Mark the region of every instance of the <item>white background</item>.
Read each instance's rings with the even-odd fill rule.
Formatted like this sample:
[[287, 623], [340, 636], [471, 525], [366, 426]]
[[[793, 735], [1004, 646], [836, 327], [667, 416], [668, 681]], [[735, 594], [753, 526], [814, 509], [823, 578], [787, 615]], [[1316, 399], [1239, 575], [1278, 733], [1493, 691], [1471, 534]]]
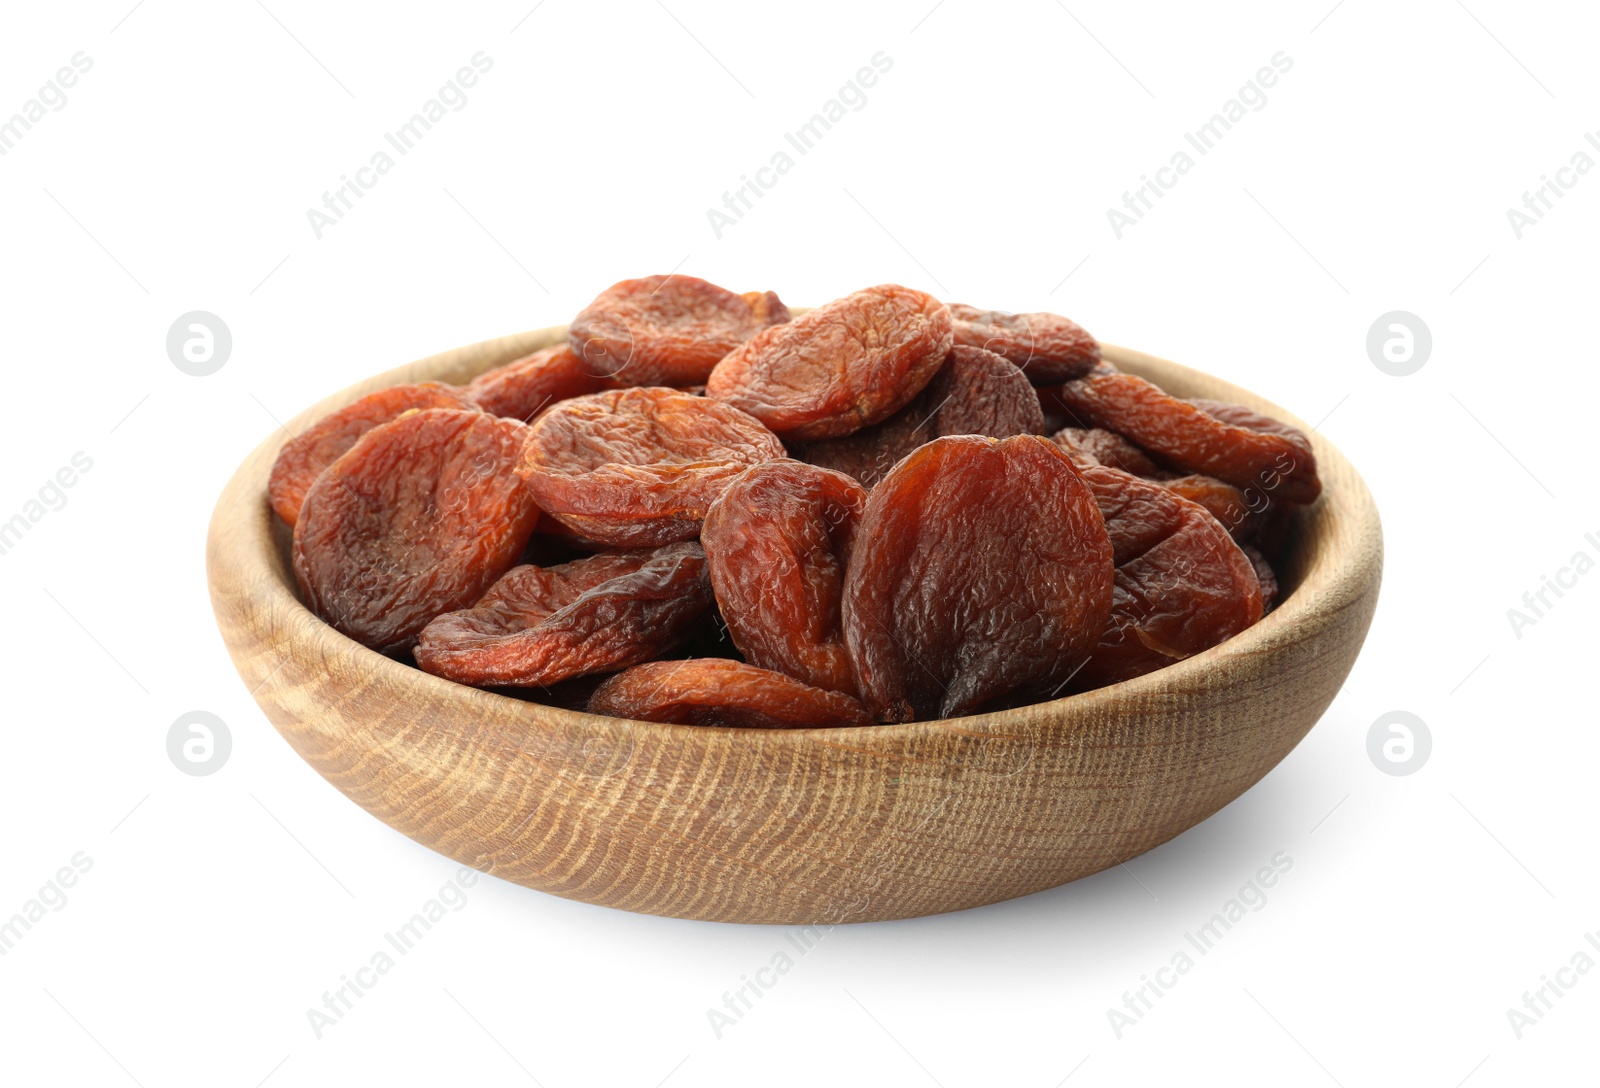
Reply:
[[[94, 465], [0, 562], [6, 696], [0, 918], [18, 909], [81, 850], [93, 867], [0, 961], [0, 1079], [19, 1084], [292, 1085], [461, 1083], [491, 1085], [1105, 1085], [1135, 1083], [1499, 1085], [1593, 1082], [1600, 971], [1585, 976], [1519, 1039], [1506, 1014], [1600, 932], [1593, 665], [1600, 574], [1587, 574], [1518, 638], [1506, 614], [1600, 532], [1594, 481], [1596, 171], [1518, 238], [1505, 214], [1599, 129], [1593, 8], [1500, 0], [1136, 5], [1077, 0], [812, 3], [791, 12], [703, 0], [375, 5], [97, 0], [6, 6], [0, 21], [0, 119], [17, 109], [80, 50], [94, 67], [0, 161], [0, 308], [4, 357], [0, 521], [18, 513], [78, 451]], [[322, 782], [273, 731], [231, 668], [206, 602], [202, 542], [212, 503], [237, 462], [281, 420], [363, 376], [456, 345], [565, 320], [614, 279], [675, 270], [809, 304], [888, 280], [980, 305], [1067, 312], [1102, 338], [1211, 370], [1322, 424], [1371, 484], [1386, 523], [1387, 575], [1376, 623], [1347, 687], [1308, 739], [1255, 789], [1205, 824], [1120, 869], [1022, 900], [950, 916], [834, 929], [736, 1025], [715, 1036], [706, 1011], [786, 946], [784, 930], [646, 918], [570, 902], [488, 879], [320, 1040], [305, 1016], [457, 870], [381, 824]], [[481, 49], [494, 68], [344, 219], [317, 239], [306, 213]], [[1120, 1039], [1106, 1016], [1279, 850], [1294, 863], [1267, 899]], [[1247, 117], [1120, 240], [1105, 215], [1281, 50], [1294, 64]], [[721, 239], [705, 215], [881, 50], [893, 69]], [[234, 738], [231, 759], [211, 778], [181, 775], [165, 754], [168, 725], [191, 709], [220, 714]], [[190, 310], [214, 311], [232, 328], [233, 355], [212, 377], [180, 374], [164, 351], [168, 325]], [[1366, 753], [1368, 726], [1393, 709], [1420, 714], [1433, 732], [1432, 758], [1409, 778], [1380, 773]], [[1432, 329], [1433, 355], [1409, 378], [1379, 372], [1364, 346], [1375, 317], [1412, 311]]]

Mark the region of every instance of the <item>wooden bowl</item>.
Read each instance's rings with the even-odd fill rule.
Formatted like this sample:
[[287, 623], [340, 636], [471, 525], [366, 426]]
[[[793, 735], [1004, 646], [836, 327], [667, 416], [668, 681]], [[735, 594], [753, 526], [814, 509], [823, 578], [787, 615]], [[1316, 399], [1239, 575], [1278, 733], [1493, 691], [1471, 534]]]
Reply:
[[[247, 457], [220, 497], [210, 526], [206, 561], [214, 612], [234, 663], [258, 704], [302, 758], [356, 803], [411, 838], [466, 865], [545, 892], [627, 910], [685, 918], [753, 923], [820, 924], [913, 917], [992, 903], [1060, 885], [1138, 856], [1212, 815], [1263, 777], [1311, 729], [1339, 690], [1365, 637], [1380, 589], [1382, 549], [1379, 516], [1363, 481], [1332, 445], [1313, 435], [1325, 493], [1302, 516], [1278, 571], [1288, 598], [1260, 623], [1216, 648], [1130, 682], [1025, 708], [952, 720], [848, 729], [769, 731], [642, 723], [566, 711], [454, 684], [367, 650], [323, 623], [299, 601], [289, 558], [289, 534], [268, 508], [267, 476], [286, 434], [280, 428]], [[291, 432], [373, 390], [408, 381], [464, 382], [494, 366], [564, 339], [565, 328], [551, 328], [472, 345], [391, 370], [331, 397], [290, 421]], [[1106, 346], [1105, 357], [1181, 396], [1206, 396], [1248, 405], [1306, 426], [1257, 396], [1202, 373], [1134, 351]]]

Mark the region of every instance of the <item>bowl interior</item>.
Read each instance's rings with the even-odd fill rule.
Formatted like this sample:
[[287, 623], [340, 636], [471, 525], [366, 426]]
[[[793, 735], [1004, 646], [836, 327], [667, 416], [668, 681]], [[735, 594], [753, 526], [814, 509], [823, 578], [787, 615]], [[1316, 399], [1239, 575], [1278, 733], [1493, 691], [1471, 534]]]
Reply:
[[[297, 434], [323, 416], [371, 392], [402, 383], [429, 381], [463, 384], [489, 370], [566, 339], [565, 325], [506, 337], [413, 363], [370, 378], [330, 397], [290, 420], [283, 431], [266, 442], [275, 451], [290, 434]], [[1333, 487], [1316, 504], [1294, 510], [1279, 553], [1270, 557], [1280, 585], [1280, 600], [1275, 609], [1256, 626], [1197, 657], [1213, 654], [1263, 629], [1269, 631], [1295, 623], [1297, 594], [1308, 574], [1318, 563], [1332, 560], [1327, 519], [1338, 516]], [[1320, 465], [1326, 467], [1331, 450], [1302, 419], [1259, 396], [1200, 371], [1130, 349], [1102, 344], [1103, 356], [1122, 370], [1147, 378], [1175, 396], [1213, 398], [1247, 406], [1294, 425], [1312, 435]], [[311, 616], [300, 594], [292, 566], [292, 530], [269, 512], [270, 560], [275, 579], [297, 606]], [[408, 658], [390, 658], [365, 648], [328, 627], [327, 634], [384, 663], [375, 667], [396, 667], [424, 675]], [[1148, 682], [1150, 674], [1121, 684], [1032, 706], [1058, 704]], [[465, 689], [494, 698], [525, 702], [514, 695], [489, 689]], [[1196, 659], [1192, 657], [1158, 671], [1163, 677]], [[642, 728], [702, 728], [632, 722]], [[841, 738], [846, 731], [829, 728], [813, 732]], [[971, 723], [991, 715], [981, 714], [955, 720]], [[558, 712], [593, 718], [585, 713], [549, 707]], [[875, 731], [902, 727], [881, 725], [867, 728]]]

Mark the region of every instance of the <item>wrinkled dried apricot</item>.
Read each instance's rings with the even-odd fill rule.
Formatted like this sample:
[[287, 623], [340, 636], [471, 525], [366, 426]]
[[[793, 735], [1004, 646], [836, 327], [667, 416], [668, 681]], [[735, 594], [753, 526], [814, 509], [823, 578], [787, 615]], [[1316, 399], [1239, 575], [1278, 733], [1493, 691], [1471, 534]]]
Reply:
[[376, 391], [324, 417], [284, 444], [273, 466], [268, 486], [269, 498], [275, 512], [293, 528], [306, 494], [319, 475], [371, 429], [410, 410], [437, 408], [472, 410], [476, 405], [458, 388], [435, 381], [396, 386]]
[[536, 352], [488, 371], [472, 381], [466, 388], [467, 395], [482, 409], [495, 415], [529, 421], [551, 405], [566, 399], [617, 387], [612, 379], [595, 376], [567, 344], [563, 343]]
[[293, 540], [293, 563], [301, 591], [311, 609], [337, 629], [373, 649], [390, 652], [405, 648], [434, 616], [471, 604], [519, 559], [540, 513], [515, 471], [527, 429], [523, 424], [476, 411], [432, 409], [408, 412], [369, 431], [317, 478], [304, 499]]
[[1136, 475], [1153, 478], [1163, 473], [1163, 469], [1143, 450], [1120, 434], [1100, 428], [1066, 427], [1055, 432], [1052, 437], [1081, 465], [1083, 457], [1088, 457], [1103, 465]]
[[909, 406], [884, 421], [843, 437], [808, 443], [790, 443], [791, 454], [798, 460], [849, 476], [869, 491], [907, 454], [932, 438], [929, 418]]
[[955, 345], [919, 397], [934, 422], [934, 437], [964, 434], [1003, 438], [1018, 434], [1039, 434], [1043, 427], [1043, 414], [1036, 394], [1017, 365], [998, 354], [978, 347]]
[[1053, 385], [1077, 378], [1089, 372], [1101, 359], [1100, 345], [1088, 332], [1074, 322], [1059, 315], [1043, 312], [1013, 314], [1000, 311], [987, 311], [963, 304], [951, 303], [954, 344], [983, 348], [1003, 356], [1021, 368], [1033, 385]]
[[919, 395], [889, 419], [850, 435], [795, 447], [798, 459], [850, 475], [870, 489], [903, 457], [918, 446], [939, 436], [970, 434], [999, 438], [1042, 432], [1044, 420], [1037, 395], [1014, 363], [987, 350], [954, 346], [936, 374]]
[[583, 537], [611, 546], [646, 546], [696, 538], [707, 508], [734, 477], [750, 465], [786, 456], [781, 442], [755, 419], [721, 402], [660, 387], [617, 390], [560, 401], [531, 424], [520, 471], [540, 507]]
[[906, 457], [872, 490], [857, 534], [843, 601], [844, 631], [864, 704], [881, 721], [971, 714], [1003, 695], [1048, 696], [1066, 682], [1101, 635], [1110, 614], [1113, 570], [1111, 545], [1093, 496], [1062, 448], [1042, 437], [1021, 435], [1003, 440], [954, 435], [929, 442]]
[[1297, 429], [1251, 412], [1256, 425], [1248, 426], [1219, 417], [1194, 404], [1172, 396], [1136, 375], [1098, 371], [1059, 388], [1060, 400], [1084, 423], [1116, 431], [1159, 458], [1186, 472], [1207, 474], [1241, 488], [1257, 487], [1286, 502], [1310, 503], [1322, 490], [1309, 440]]
[[594, 374], [634, 386], [687, 386], [701, 383], [723, 357], [765, 327], [790, 319], [788, 310], [771, 291], [741, 296], [696, 277], [673, 274], [621, 281], [601, 293], [570, 323], [569, 344]]
[[1161, 484], [1178, 495], [1207, 509], [1238, 542], [1252, 540], [1259, 534], [1270, 507], [1270, 500], [1257, 488], [1241, 489], [1209, 476], [1189, 475], [1158, 479]]
[[519, 566], [506, 573], [472, 607], [438, 616], [422, 630], [414, 655], [422, 670], [460, 682], [486, 686], [548, 686], [573, 677], [612, 671], [652, 659], [690, 637], [712, 601], [703, 550], [695, 542], [680, 542], [659, 548], [603, 553], [554, 567]]
[[600, 684], [589, 701], [590, 713], [655, 722], [746, 728], [828, 728], [876, 724], [857, 700], [846, 694], [810, 686], [785, 674], [730, 660], [711, 658], [699, 658], [683, 661], [659, 661], [635, 666]]
[[863, 290], [821, 306], [786, 324], [772, 326], [731, 351], [707, 378], [707, 396], [726, 402], [758, 418], [782, 438], [808, 441], [843, 436], [887, 418], [917, 395], [930, 380], [952, 345], [949, 309], [925, 293], [893, 284]]
[[867, 502], [866, 490], [846, 475], [792, 461], [771, 461], [748, 469], [733, 481], [709, 509], [701, 532], [715, 595], [733, 641], [745, 659], [756, 666], [782, 672], [814, 686], [854, 694], [855, 684], [840, 625], [840, 601], [855, 528]]
[[1278, 574], [1273, 569], [1266, 556], [1261, 554], [1261, 549], [1252, 544], [1243, 544], [1241, 549], [1256, 571], [1256, 581], [1261, 582], [1261, 614], [1265, 615], [1278, 605]]
[[1130, 679], [1205, 650], [1254, 624], [1263, 615], [1259, 582], [1251, 561], [1207, 510], [1180, 497], [1159, 484], [1099, 465], [1086, 465], [1080, 470], [1098, 505], [1115, 555], [1115, 585], [1111, 616], [1090, 658], [1073, 682], [1074, 690], [1086, 690]]

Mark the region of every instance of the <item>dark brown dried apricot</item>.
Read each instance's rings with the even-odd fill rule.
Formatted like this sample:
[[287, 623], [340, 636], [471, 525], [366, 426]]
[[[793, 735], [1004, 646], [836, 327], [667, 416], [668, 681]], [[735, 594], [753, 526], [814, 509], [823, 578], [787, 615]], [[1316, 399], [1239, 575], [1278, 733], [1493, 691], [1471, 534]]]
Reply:
[[843, 601], [844, 631], [864, 703], [880, 721], [897, 721], [972, 713], [1004, 695], [1049, 696], [1069, 679], [1105, 629], [1110, 614], [1113, 571], [1111, 544], [1093, 496], [1062, 449], [1044, 437], [1027, 435], [998, 440], [973, 436], [948, 436], [924, 445], [905, 458], [872, 491], [856, 538]]
[[1080, 470], [1100, 509], [1115, 556], [1115, 587], [1110, 619], [1090, 659], [1072, 683], [1075, 690], [1086, 690], [1136, 677], [1205, 650], [1254, 624], [1262, 615], [1260, 584], [1250, 561], [1214, 517], [1204, 509], [1154, 482], [1099, 465], [1086, 465]]
[[1019, 434], [1039, 434], [1043, 428], [1043, 416], [1039, 401], [1020, 368], [996, 353], [976, 347], [955, 345], [919, 397], [927, 414], [935, 421], [931, 438], [962, 434], [1004, 438]]
[[1041, 386], [1057, 384], [1083, 376], [1101, 360], [1100, 344], [1086, 330], [1067, 318], [1047, 312], [1017, 313], [984, 310], [963, 304], [951, 303], [954, 344], [983, 348], [1003, 356], [1021, 368], [1032, 384]]
[[1248, 544], [1242, 546], [1242, 550], [1249, 559], [1257, 575], [1261, 591], [1263, 614], [1271, 611], [1278, 602], [1280, 591], [1279, 583], [1272, 565], [1258, 548]]
[[707, 381], [707, 395], [730, 404], [758, 418], [782, 438], [807, 441], [843, 436], [887, 418], [923, 390], [952, 346], [949, 309], [925, 293], [893, 284], [864, 289], [815, 309], [788, 323], [770, 327], [733, 350], [718, 364]]
[[659, 661], [635, 666], [602, 683], [588, 702], [590, 713], [655, 722], [743, 728], [827, 728], [876, 725], [857, 699], [845, 694], [810, 686], [785, 674], [730, 660], [711, 658], [699, 658], [682, 661]]
[[414, 655], [422, 670], [459, 682], [487, 686], [548, 686], [573, 677], [618, 670], [653, 658], [689, 638], [713, 601], [702, 550], [696, 542], [680, 542], [659, 548], [603, 553], [554, 567], [518, 566], [507, 573], [472, 607], [438, 616], [422, 630]]
[[695, 277], [670, 274], [621, 281], [603, 292], [570, 323], [569, 344], [595, 375], [633, 386], [686, 386], [702, 383], [721, 359], [760, 330], [790, 317], [787, 309], [772, 292], [740, 295]]
[[926, 415], [909, 407], [884, 421], [843, 437], [808, 443], [790, 443], [791, 454], [797, 459], [818, 467], [838, 472], [852, 478], [869, 491], [907, 454], [930, 439], [930, 422]]
[[1246, 426], [1219, 417], [1189, 402], [1170, 395], [1136, 375], [1097, 371], [1059, 388], [1060, 399], [1084, 424], [1112, 429], [1180, 470], [1212, 476], [1241, 488], [1256, 487], [1285, 502], [1310, 503], [1320, 494], [1321, 487], [1309, 439], [1297, 429], [1251, 412], [1256, 420], [1269, 422], [1273, 426]]
[[755, 419], [721, 402], [660, 387], [622, 389], [561, 401], [532, 423], [520, 471], [540, 507], [584, 537], [612, 546], [633, 547], [695, 539], [708, 507], [735, 476], [752, 464], [785, 457], [782, 443]]
[[1055, 432], [1052, 437], [1054, 441], [1063, 446], [1076, 463], [1083, 464], [1082, 457], [1088, 457], [1103, 465], [1136, 475], [1151, 478], [1161, 475], [1164, 470], [1142, 449], [1121, 435], [1101, 428], [1066, 427]]
[[460, 389], [436, 381], [396, 386], [376, 391], [324, 417], [284, 444], [274, 464], [268, 484], [269, 498], [275, 512], [293, 528], [306, 494], [319, 475], [373, 428], [410, 410], [438, 408], [473, 410], [475, 405]]
[[797, 446], [795, 455], [806, 462], [845, 473], [870, 490], [898, 461], [918, 446], [939, 436], [970, 434], [999, 438], [1042, 432], [1043, 416], [1037, 396], [1019, 369], [1005, 358], [979, 348], [954, 346], [932, 380], [916, 398], [889, 419], [850, 435]]
[[293, 563], [301, 591], [312, 610], [341, 632], [373, 649], [389, 653], [406, 648], [434, 616], [471, 604], [519, 559], [540, 513], [515, 471], [527, 429], [523, 424], [477, 411], [432, 409], [408, 412], [369, 431], [317, 478], [306, 496], [294, 534]]
[[746, 469], [708, 509], [701, 535], [717, 600], [735, 646], [751, 664], [787, 674], [815, 687], [855, 694], [855, 684], [840, 624], [840, 603], [854, 532], [867, 501], [866, 491], [849, 476], [793, 461], [772, 461]]
[[1237, 542], [1251, 541], [1259, 534], [1270, 508], [1270, 499], [1258, 488], [1241, 489], [1209, 476], [1188, 475], [1158, 479], [1161, 484], [1176, 494], [1205, 508], [1216, 518]]
[[573, 397], [590, 394], [618, 387], [610, 378], [596, 377], [566, 343], [562, 343], [536, 352], [486, 372], [466, 386], [466, 393], [482, 409], [495, 415], [529, 421], [554, 403]]

